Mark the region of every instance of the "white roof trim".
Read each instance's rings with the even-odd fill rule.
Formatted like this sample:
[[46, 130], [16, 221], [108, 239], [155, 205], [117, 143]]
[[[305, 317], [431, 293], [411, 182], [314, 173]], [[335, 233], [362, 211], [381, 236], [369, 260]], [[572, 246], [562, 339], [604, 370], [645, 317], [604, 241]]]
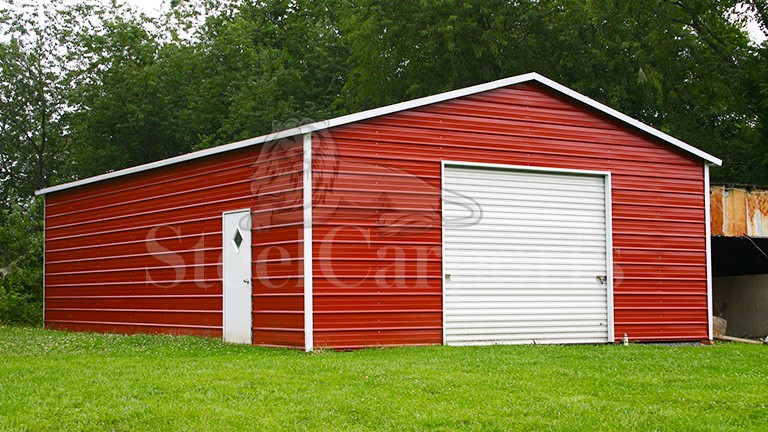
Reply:
[[178, 156], [59, 185], [46, 188], [36, 191], [37, 195], [54, 192], [140, 172], [259, 144], [270, 141], [313, 132], [427, 105], [530, 81], [535, 81], [581, 102], [589, 106], [699, 157], [712, 164], [721, 165], [722, 160], [696, 148], [671, 136], [547, 78], [537, 73], [528, 73], [491, 82], [365, 111], [309, 124], [294, 128]]

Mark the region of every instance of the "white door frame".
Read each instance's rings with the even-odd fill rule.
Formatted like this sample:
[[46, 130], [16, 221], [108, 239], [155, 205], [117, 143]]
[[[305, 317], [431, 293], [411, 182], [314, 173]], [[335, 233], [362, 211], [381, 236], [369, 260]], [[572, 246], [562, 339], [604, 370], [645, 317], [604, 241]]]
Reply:
[[446, 346], [446, 331], [445, 318], [446, 314], [445, 275], [445, 218], [442, 207], [445, 200], [445, 174], [446, 166], [451, 166], [467, 168], [486, 168], [510, 171], [561, 174], [570, 174], [600, 176], [604, 177], [605, 194], [606, 264], [606, 275], [608, 338], [608, 343], [613, 343], [615, 339], [613, 294], [614, 280], [613, 268], [612, 221], [611, 171], [586, 170], [515, 165], [446, 160], [441, 160], [441, 212], [442, 216], [441, 225], [441, 267], [442, 307], [442, 343]]
[[[240, 209], [238, 210], [226, 211], [222, 213], [222, 335], [224, 341], [228, 342], [248, 344], [252, 344], [252, 309], [251, 228], [251, 209]], [[234, 244], [235, 228], [238, 228], [242, 238], [240, 246]], [[234, 220], [237, 224], [233, 225]]]

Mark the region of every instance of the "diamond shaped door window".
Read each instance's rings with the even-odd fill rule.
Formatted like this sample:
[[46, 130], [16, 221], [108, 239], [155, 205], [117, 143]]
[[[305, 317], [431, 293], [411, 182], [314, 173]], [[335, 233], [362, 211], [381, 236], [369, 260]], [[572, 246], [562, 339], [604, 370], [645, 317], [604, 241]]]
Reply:
[[241, 245], [244, 239], [242, 235], [239, 227], [236, 227], [235, 234], [232, 239], [232, 243], [234, 247], [236, 252], [239, 252], [240, 248]]

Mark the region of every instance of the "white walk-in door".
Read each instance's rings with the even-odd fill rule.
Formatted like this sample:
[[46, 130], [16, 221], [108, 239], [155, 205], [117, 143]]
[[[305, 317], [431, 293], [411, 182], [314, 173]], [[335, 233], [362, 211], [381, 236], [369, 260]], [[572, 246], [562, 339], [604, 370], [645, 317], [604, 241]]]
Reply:
[[251, 257], [251, 217], [249, 209], [223, 213], [223, 339], [228, 342], [250, 344], [252, 340], [251, 324], [252, 320]]
[[607, 342], [610, 334], [610, 281], [607, 269], [606, 176], [482, 167], [454, 166], [445, 164], [443, 181], [444, 229], [444, 335], [446, 344], [583, 343]]

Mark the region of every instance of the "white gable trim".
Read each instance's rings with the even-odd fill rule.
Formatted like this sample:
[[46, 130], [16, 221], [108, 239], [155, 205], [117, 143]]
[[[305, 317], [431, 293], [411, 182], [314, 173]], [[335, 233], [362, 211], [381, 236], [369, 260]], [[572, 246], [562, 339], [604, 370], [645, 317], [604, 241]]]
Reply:
[[621, 121], [645, 132], [715, 165], [722, 165], [721, 160], [684, 142], [564, 86], [537, 73], [530, 73], [491, 82], [374, 109], [339, 117], [228, 144], [108, 173], [35, 191], [37, 195], [54, 192], [170, 165], [284, 138], [313, 132], [419, 107], [530, 81], [535, 81]]

